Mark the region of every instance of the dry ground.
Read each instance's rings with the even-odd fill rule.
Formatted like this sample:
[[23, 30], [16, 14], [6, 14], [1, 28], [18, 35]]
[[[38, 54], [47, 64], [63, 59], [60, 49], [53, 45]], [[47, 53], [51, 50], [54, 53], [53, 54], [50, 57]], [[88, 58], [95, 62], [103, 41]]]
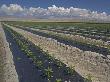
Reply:
[[0, 24], [0, 82], [20, 82], [18, 80], [18, 76], [16, 71], [15, 68], [13, 60], [12, 52], [10, 51], [9, 44], [6, 39], [6, 37], [3, 29], [1, 25], [1, 22]]

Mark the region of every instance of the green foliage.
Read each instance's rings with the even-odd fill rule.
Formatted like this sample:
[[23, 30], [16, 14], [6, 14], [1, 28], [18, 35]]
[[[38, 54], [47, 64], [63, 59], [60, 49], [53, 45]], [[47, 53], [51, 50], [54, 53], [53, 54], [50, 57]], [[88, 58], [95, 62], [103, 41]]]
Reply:
[[75, 71], [75, 70], [74, 66], [70, 66], [72, 67], [67, 67], [64, 72], [66, 73], [64, 74], [70, 75], [74, 75]]
[[39, 60], [38, 59], [35, 63], [35, 65], [39, 68], [43, 68], [43, 62]]
[[54, 61], [55, 58], [54, 58], [49, 54], [46, 52], [46, 57], [47, 55], [48, 60]]
[[84, 82], [92, 82], [92, 76], [89, 74], [88, 73], [87, 78], [86, 77]]
[[[55, 29], [59, 29], [59, 27], [63, 27], [60, 29], [71, 29], [68, 27], [72, 27], [73, 28], [74, 27], [78, 29], [79, 27], [79, 29], [83, 28], [89, 30], [96, 29], [101, 30], [99, 29], [107, 31], [110, 30], [109, 26], [110, 28], [110, 23], [96, 23], [92, 22], [94, 23], [90, 22], [27, 22], [23, 21], [25, 22], [21, 21], [23, 22], [19, 21], [9, 21], [5, 23], [16, 25], [27, 26], [29, 27], [30, 26], [31, 27], [43, 29], [41, 28], [45, 28], [49, 29], [47, 28], [53, 27]], [[48, 27], [49, 25], [50, 27]]]
[[47, 77], [49, 80], [52, 76], [53, 71], [52, 68], [49, 67], [43, 71], [45, 71], [46, 78]]
[[55, 63], [56, 66], [60, 68], [63, 67], [64, 64], [59, 60], [56, 60]]

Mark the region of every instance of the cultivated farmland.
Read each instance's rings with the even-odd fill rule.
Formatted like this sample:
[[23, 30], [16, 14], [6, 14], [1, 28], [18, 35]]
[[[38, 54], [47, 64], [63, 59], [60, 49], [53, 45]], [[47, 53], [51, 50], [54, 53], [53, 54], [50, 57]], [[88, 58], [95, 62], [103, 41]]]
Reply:
[[[19, 82], [110, 82], [110, 30], [110, 24], [108, 23], [85, 23], [75, 22], [77, 23], [69, 22], [19, 22], [12, 21], [8, 22], [4, 21], [6, 22], [2, 22], [0, 28], [2, 31], [0, 38], [0, 53], [2, 53], [7, 50], [7, 48], [9, 53], [11, 54], [0, 55], [1, 57], [0, 61], [3, 62], [3, 63], [0, 63], [0, 75], [3, 79], [1, 80], [7, 80], [6, 76], [10, 78], [10, 82], [17, 82], [19, 79]], [[10, 45], [8, 47], [4, 44], [6, 43], [5, 42]], [[12, 63], [2, 64], [8, 61]], [[10, 59], [6, 58], [4, 58], [11, 55]], [[11, 72], [7, 73], [7, 70], [11, 70]], [[4, 47], [6, 46], [6, 48], [5, 47], [2, 51], [2, 47]], [[5, 39], [1, 38], [5, 36]], [[6, 70], [6, 67], [10, 68]], [[12, 65], [13, 66], [9, 67], [8, 66]], [[6, 75], [9, 74], [8, 76]]]

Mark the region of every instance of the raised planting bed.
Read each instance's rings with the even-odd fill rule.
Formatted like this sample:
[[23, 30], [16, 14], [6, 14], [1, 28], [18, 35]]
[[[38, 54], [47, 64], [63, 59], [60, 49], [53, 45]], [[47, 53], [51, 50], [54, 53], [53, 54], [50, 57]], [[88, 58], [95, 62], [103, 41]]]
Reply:
[[[46, 52], [43, 51], [40, 47], [35, 45], [29, 41], [21, 35], [14, 31], [8, 27], [6, 27], [4, 28], [6, 33], [10, 36], [9, 39], [12, 39], [8, 41], [12, 41], [14, 42], [10, 44], [13, 45], [17, 45], [13, 47], [13, 48], [17, 46], [17, 49], [15, 49], [16, 51], [14, 51], [15, 57], [14, 55], [15, 61], [14, 59], [16, 66], [17, 71], [18, 69], [18, 73], [21, 73], [20, 69], [21, 68], [18, 68], [23, 66], [23, 67], [22, 72], [22, 77], [21, 82], [35, 82], [35, 80], [39, 82], [66, 82], [64, 81], [70, 82], [68, 81], [73, 82], [85, 82], [83, 81], [91, 82], [91, 79], [85, 79], [78, 74], [74, 69], [74, 67], [68, 67], [63, 63], [59, 60], [52, 57], [48, 54], [48, 51]], [[18, 51], [17, 50], [22, 53], [20, 53], [20, 54], [16, 52]], [[32, 79], [32, 77], [37, 77], [35, 78]], [[28, 79], [30, 79], [31, 77], [31, 80]], [[11, 45], [10, 47], [12, 47]], [[17, 56], [17, 60], [16, 58]], [[23, 65], [24, 65], [25, 65], [24, 67]], [[17, 74], [19, 75], [21, 74], [19, 74]], [[29, 77], [28, 75], [29, 73]]]
[[49, 38], [51, 38], [55, 39], [59, 42], [64, 43], [64, 44], [73, 46], [78, 48], [84, 51], [90, 51], [102, 54], [105, 56], [106, 56], [110, 53], [109, 49], [103, 47], [99, 47], [94, 44], [87, 44], [85, 41], [85, 43], [80, 41], [80, 42], [73, 40], [69, 39], [71, 38], [60, 36], [62, 35], [51, 33], [52, 32], [48, 33], [36, 30], [29, 29], [29, 28], [22, 27], [18, 27], [16, 28], [20, 28], [24, 30], [25, 30], [34, 34], [38, 34], [37, 35]]
[[[72, 34], [73, 34], [74, 31], [77, 35], [77, 33], [82, 33], [82, 36], [90, 38], [99, 40], [102, 39], [103, 41], [107, 41], [110, 40], [108, 34], [110, 34], [110, 31], [107, 25], [107, 28], [103, 29], [104, 28], [96, 27], [94, 29], [94, 24], [92, 25], [91, 23], [92, 26], [91, 27], [89, 26], [86, 27], [86, 26], [82, 28], [83, 27], [74, 26], [74, 24], [71, 28], [71, 26], [64, 27], [64, 25], [61, 29], [60, 26], [56, 25], [57, 26], [51, 26], [47, 25], [45, 26], [39, 25], [35, 26], [37, 25], [33, 26], [35, 25], [29, 25], [21, 24], [17, 23], [19, 24], [15, 23], [17, 24], [10, 23], [10, 26], [12, 24], [16, 26], [22, 25], [21, 26], [33, 28], [44, 29], [49, 29], [47, 30], [55, 29], [57, 32], [57, 30], [61, 30], [63, 32], [64, 31], [68, 31], [65, 33]], [[100, 36], [100, 37], [91, 36], [94, 35], [100, 35], [100, 34], [103, 30], [104, 33], [103, 34], [104, 38]], [[89, 33], [86, 33], [84, 31], [89, 31]], [[91, 32], [98, 32], [94, 34], [94, 33]], [[87, 34], [89, 35], [87, 36], [86, 34]]]
[[[64, 30], [65, 29], [57, 30], [57, 29], [45, 29], [50, 31], [58, 32], [58, 33], [64, 33], [64, 34], [80, 35], [86, 37], [86, 38], [96, 39], [96, 40], [103, 40], [103, 41], [107, 41], [110, 40], [110, 38], [109, 38], [110, 36], [108, 36], [109, 34], [109, 33], [105, 35], [105, 34], [102, 34], [101, 32], [97, 32], [97, 34], [92, 33], [92, 31], [85, 32], [81, 30], [80, 32], [80, 29], [79, 30], [69, 29], [69, 30]], [[96, 36], [100, 36], [100, 37], [96, 37]], [[103, 35], [104, 37], [102, 37]], [[100, 34], [101, 33], [101, 34]]]
[[1, 24], [1, 21], [0, 24], [0, 82], [20, 82], [18, 80], [18, 76], [16, 70], [15, 69], [15, 65], [14, 65], [12, 53], [9, 47], [9, 43], [7, 42], [5, 34], [3, 28]]

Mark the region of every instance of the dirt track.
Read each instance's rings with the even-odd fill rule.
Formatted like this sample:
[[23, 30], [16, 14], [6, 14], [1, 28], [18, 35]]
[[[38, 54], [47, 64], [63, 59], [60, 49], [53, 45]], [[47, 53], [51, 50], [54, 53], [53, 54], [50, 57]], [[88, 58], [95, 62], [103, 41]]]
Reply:
[[5, 34], [1, 25], [1, 22], [0, 25], [0, 82], [20, 82], [18, 80], [18, 76], [16, 72], [13, 60], [13, 57], [9, 47], [8, 41], [7, 43], [6, 39]]

